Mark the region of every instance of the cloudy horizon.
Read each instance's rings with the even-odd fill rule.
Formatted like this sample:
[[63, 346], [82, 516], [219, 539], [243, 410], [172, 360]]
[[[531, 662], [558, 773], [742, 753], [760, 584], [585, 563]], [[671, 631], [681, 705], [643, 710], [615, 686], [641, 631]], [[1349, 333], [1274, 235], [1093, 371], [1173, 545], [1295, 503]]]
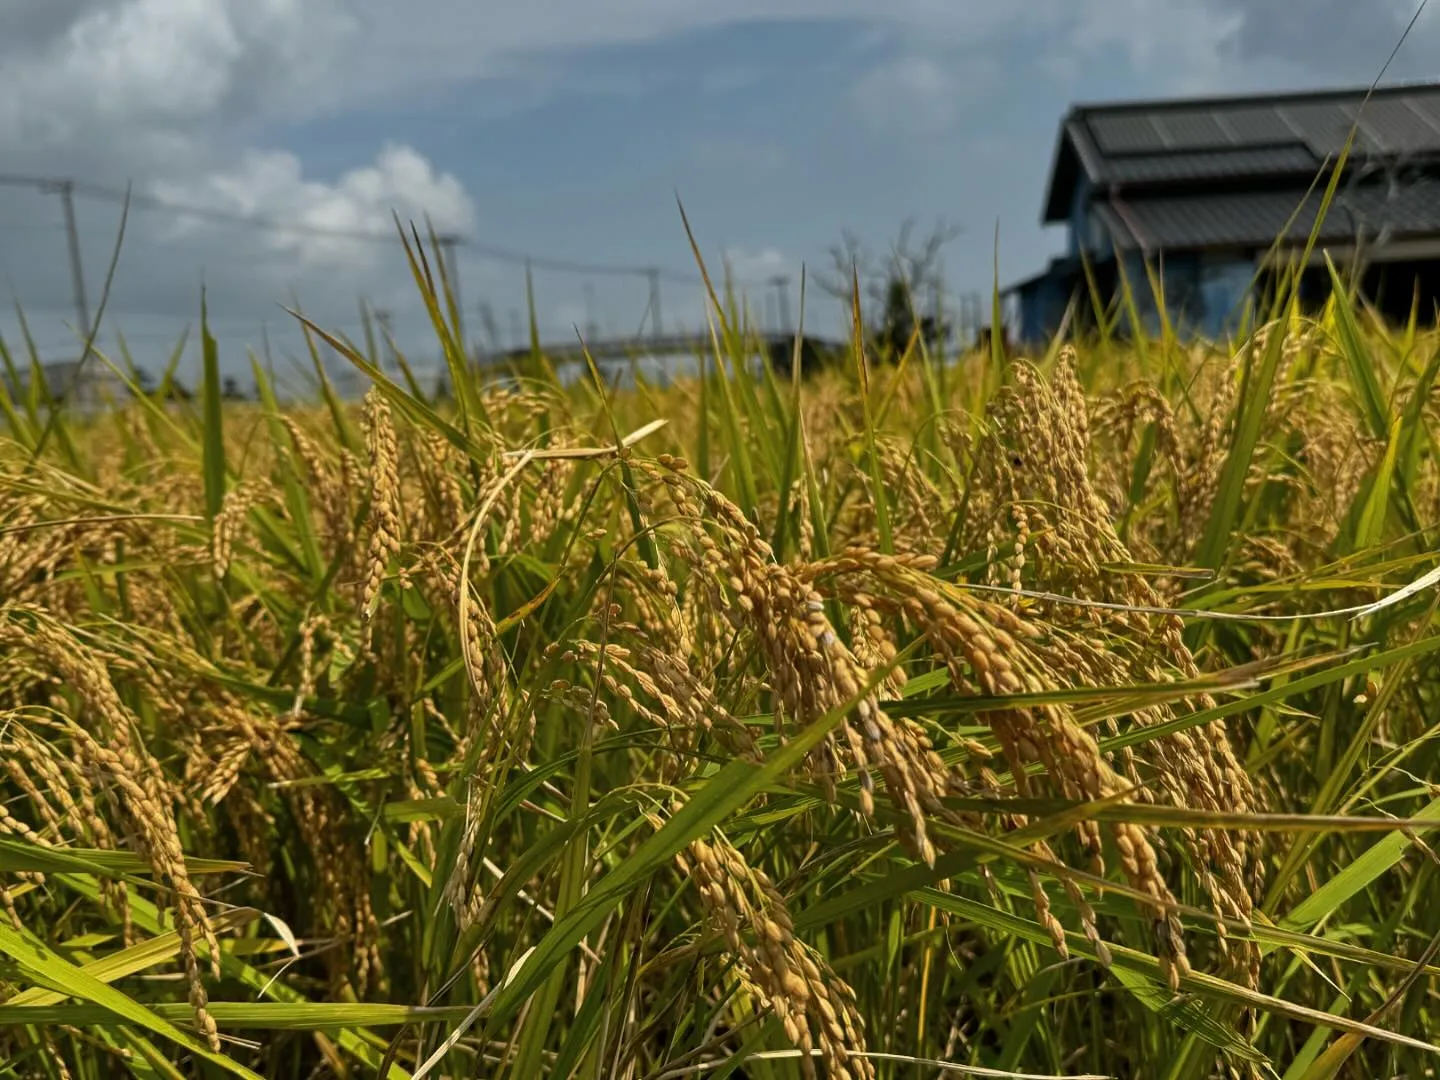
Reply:
[[[395, 215], [475, 240], [456, 251], [468, 331], [483, 337], [482, 303], [505, 341], [525, 303], [523, 265], [493, 257], [496, 250], [591, 266], [665, 268], [664, 321], [698, 326], [704, 307], [675, 199], [679, 193], [707, 260], [757, 284], [749, 299], [763, 318], [768, 278], [788, 275], [793, 312], [802, 264], [813, 278], [847, 230], [881, 253], [905, 220], [954, 222], [964, 230], [944, 251], [951, 295], [989, 290], [997, 224], [1002, 281], [1037, 271], [1064, 239], [1038, 222], [1058, 122], [1072, 102], [1361, 85], [1375, 77], [1415, 11], [1409, 0], [1315, 0], [1300, 20], [1277, 0], [1037, 0], [1031, 3], [901, 0], [881, 15], [854, 0], [739, 0], [723, 8], [680, 0], [539, 0], [511, 7], [419, 0], [403, 6], [356, 0], [0, 0], [0, 173], [74, 179], [89, 305], [97, 307], [121, 206], [86, 189], [133, 190], [148, 201], [133, 206], [101, 335], [107, 349], [122, 328], [140, 360], [157, 371], [184, 325], [196, 323], [202, 275], [227, 371], [243, 374], [264, 327], [279, 351], [304, 347], [280, 305], [296, 298], [321, 324], [358, 336], [358, 298], [388, 311], [403, 348], [424, 353], [425, 317], [398, 242], [346, 239], [341, 233], [389, 233]], [[0, 184], [0, 266], [7, 294], [0, 334], [17, 345], [16, 301], [47, 360], [76, 352], [70, 270], [59, 198], [27, 184]], [[635, 333], [648, 308], [645, 275], [539, 268], [535, 271], [537, 311], [545, 337], [564, 339], [573, 325], [607, 334]], [[1424, 12], [1386, 80], [1433, 77], [1440, 13]], [[806, 321], [832, 315], [812, 287]], [[160, 203], [208, 209], [205, 218], [158, 210]]]

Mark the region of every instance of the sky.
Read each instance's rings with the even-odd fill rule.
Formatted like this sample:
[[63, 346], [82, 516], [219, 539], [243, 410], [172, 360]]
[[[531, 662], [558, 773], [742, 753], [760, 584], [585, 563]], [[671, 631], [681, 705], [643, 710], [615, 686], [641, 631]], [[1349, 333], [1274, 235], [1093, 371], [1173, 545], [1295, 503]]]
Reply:
[[[359, 338], [361, 299], [388, 313], [399, 344], [423, 367], [436, 349], [391, 216], [464, 239], [454, 250], [466, 333], [482, 344], [510, 345], [526, 304], [524, 262], [496, 255], [531, 255], [537, 318], [546, 341], [637, 333], [648, 313], [647, 267], [662, 267], [661, 314], [666, 329], [702, 329], [705, 305], [676, 200], [680, 199], [711, 270], [729, 265], [762, 323], [780, 319], [767, 279], [786, 274], [793, 314], [802, 266], [810, 276], [806, 325], [835, 326], [840, 306], [813, 284], [847, 231], [882, 256], [910, 218], [921, 236], [938, 221], [957, 228], [942, 257], [948, 298], [990, 292], [997, 253], [1002, 284], [1039, 270], [1065, 239], [1038, 219], [1060, 119], [1074, 102], [1367, 84], [1378, 73], [1415, 11], [1412, 0], [897, 0], [887, 6], [856, 0], [535, 0], [505, 5], [478, 0], [0, 0], [0, 177], [73, 179], [87, 304], [96, 308], [115, 248], [122, 205], [107, 192], [135, 192], [100, 330], [104, 350], [123, 332], [138, 363], [159, 372], [185, 327], [197, 328], [202, 280], [223, 368], [248, 380], [248, 352], [268, 344], [278, 366], [304, 353], [304, 338], [283, 306], [298, 304], [323, 327]], [[18, 305], [45, 359], [73, 358], [80, 348], [61, 198], [26, 182], [0, 184], [0, 334], [19, 345]], [[1440, 4], [1422, 14], [1387, 78], [1440, 76]], [[582, 273], [548, 266], [553, 262], [619, 269]]]

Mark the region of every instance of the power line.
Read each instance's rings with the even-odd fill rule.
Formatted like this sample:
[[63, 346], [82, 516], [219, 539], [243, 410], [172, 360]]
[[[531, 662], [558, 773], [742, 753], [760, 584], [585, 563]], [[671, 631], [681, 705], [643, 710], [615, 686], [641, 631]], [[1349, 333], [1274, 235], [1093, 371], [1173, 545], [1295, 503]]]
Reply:
[[[117, 345], [122, 338], [127, 345], [176, 344], [184, 332], [188, 349], [199, 346], [198, 313], [136, 309], [114, 311], [105, 318], [110, 328], [97, 337], [97, 346], [104, 340]], [[235, 339], [264, 334], [267, 323], [248, 315], [231, 315], [212, 311], [207, 323], [223, 349]], [[64, 346], [58, 345], [50, 320], [65, 317], [66, 312], [59, 308], [27, 308], [25, 313], [40, 354], [62, 351], [75, 343], [69, 338]], [[372, 315], [377, 325], [389, 324], [393, 331], [397, 326], [418, 332], [430, 327], [432, 315], [422, 306], [409, 307], [375, 309]], [[348, 319], [325, 321], [326, 330], [359, 341], [364, 331], [364, 322], [352, 316]], [[122, 324], [131, 320], [165, 321], [173, 325], [170, 329], [150, 328], [126, 329]], [[0, 329], [5, 321], [0, 312]]]
[[[176, 218], [185, 217], [240, 227], [303, 236], [392, 244], [398, 238], [387, 231], [339, 228], [190, 204], [92, 182], [63, 177], [0, 173], [0, 185], [28, 187], [42, 194], [60, 196], [71, 273], [73, 298], [81, 327], [88, 341], [90, 321], [74, 207], [75, 195], [125, 204], [127, 208], [160, 212]], [[592, 277], [619, 276], [645, 279], [648, 285], [647, 315], [652, 338], [662, 337], [661, 282], [670, 282], [695, 287], [704, 283], [703, 276], [655, 266], [627, 266], [539, 256], [507, 246], [483, 243], [454, 231], [434, 235], [442, 265], [457, 305], [457, 333], [461, 347], [465, 347], [463, 323], [458, 316], [465, 309], [460, 297], [456, 248], [463, 247], [481, 258], [526, 266], [527, 272], [535, 268]], [[741, 288], [775, 286], [774, 278], [765, 282], [728, 278], [728, 282]]]
[[[66, 189], [78, 195], [105, 201], [124, 203], [128, 196], [131, 207], [239, 227], [304, 236], [392, 244], [396, 241], [395, 233], [387, 230], [347, 229], [286, 220], [268, 215], [249, 214], [190, 204], [85, 181], [21, 174], [0, 174], [0, 184], [30, 187], [50, 193]], [[482, 242], [462, 234], [452, 232], [439, 234], [440, 242], [462, 247], [483, 258], [550, 271], [592, 276], [622, 276], [648, 279], [652, 285], [658, 281], [696, 286], [703, 284], [703, 278], [698, 274], [661, 267], [601, 263], [538, 255], [502, 245]], [[736, 284], [762, 286], [764, 282], [735, 279]]]
[[75, 183], [67, 178], [56, 179], [33, 177], [0, 176], [0, 182], [32, 186], [41, 194], [56, 195], [60, 197], [71, 274], [72, 290], [81, 335], [85, 341], [85, 348], [80, 361], [82, 367], [91, 354], [92, 340], [90, 315], [83, 272], [78, 228], [73, 199]]

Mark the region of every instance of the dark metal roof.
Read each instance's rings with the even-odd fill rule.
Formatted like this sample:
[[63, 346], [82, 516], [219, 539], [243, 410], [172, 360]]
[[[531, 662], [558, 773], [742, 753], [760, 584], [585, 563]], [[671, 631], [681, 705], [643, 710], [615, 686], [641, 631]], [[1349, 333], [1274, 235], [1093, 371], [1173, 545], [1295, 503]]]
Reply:
[[[1154, 250], [1229, 247], [1265, 249], [1284, 233], [1286, 240], [1299, 243], [1307, 239], [1317, 217], [1324, 192], [1318, 187], [1307, 194], [1306, 188], [1258, 191], [1220, 191], [1196, 194], [1151, 195], [1112, 199], [1095, 204], [1094, 211], [1120, 248]], [[1360, 230], [1371, 240], [1383, 229], [1390, 229], [1391, 239], [1440, 234], [1440, 178], [1420, 177], [1392, 189], [1384, 183], [1367, 184], [1338, 194], [1321, 227], [1321, 243], [1352, 242]], [[1286, 233], [1286, 223], [1294, 213], [1295, 219]]]
[[1146, 184], [1193, 180], [1197, 181], [1241, 179], [1255, 177], [1313, 176], [1323, 161], [1302, 145], [1280, 146], [1130, 155], [1108, 159], [1105, 164], [1106, 181], [1121, 184]]
[[1066, 219], [1076, 185], [1082, 176], [1097, 185], [1151, 185], [1315, 175], [1325, 159], [1338, 153], [1358, 120], [1355, 154], [1373, 158], [1440, 158], [1440, 81], [1377, 87], [1365, 102], [1366, 88], [1200, 99], [1184, 99], [1075, 106], [1062, 125], [1043, 218], [1046, 222]]

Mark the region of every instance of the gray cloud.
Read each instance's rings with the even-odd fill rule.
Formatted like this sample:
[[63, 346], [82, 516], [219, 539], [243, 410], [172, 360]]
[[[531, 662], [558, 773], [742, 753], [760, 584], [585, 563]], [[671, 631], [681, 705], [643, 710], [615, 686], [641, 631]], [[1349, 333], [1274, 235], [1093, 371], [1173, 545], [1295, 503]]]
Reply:
[[[1399, 41], [1416, 8], [1411, 0], [1308, 0], [1301, 8], [1291, 0], [1221, 0], [1216, 7], [1234, 13], [1239, 21], [1220, 43], [1223, 52], [1243, 62], [1283, 61], [1329, 72], [1348, 82], [1363, 83], [1373, 78]], [[1440, 11], [1423, 13], [1392, 68], [1395, 75], [1433, 73]]]
[[[433, 215], [439, 228], [483, 229], [489, 207], [476, 204], [461, 182], [407, 147], [379, 120], [367, 164], [320, 176], [307, 158], [269, 146], [263, 132], [327, 116], [358, 114], [486, 79], [519, 88], [510, 100], [529, 105], [566, 86], [569, 53], [591, 47], [639, 43], [743, 21], [806, 19], [844, 21], [881, 28], [856, 61], [855, 106], [863, 111], [903, 109], [923, 132], [950, 123], [958, 95], [975, 98], [976, 61], [1005, 39], [1024, 36], [1037, 42], [1033, 63], [1078, 70], [1118, 50], [1163, 91], [1225, 87], [1269, 57], [1285, 71], [1326, 73], [1325, 39], [1363, 53], [1385, 42], [1407, 13], [1400, 5], [1325, 0], [1322, 16], [1282, 17], [1278, 4], [1220, 0], [1035, 0], [1022, 4], [988, 0], [896, 0], [881, 14], [870, 0], [551, 0], [501, 5], [454, 0], [0, 0], [0, 170], [136, 184], [136, 190], [243, 214], [257, 214], [324, 227], [390, 230], [392, 208], [407, 216]], [[275, 304], [294, 289], [322, 317], [352, 317], [359, 292], [396, 307], [414, 298], [403, 256], [395, 247], [241, 229], [213, 222], [168, 218], [137, 210], [130, 224], [113, 307], [139, 320], [194, 315], [199, 272], [210, 285], [219, 316], [250, 327], [277, 317]], [[0, 265], [47, 341], [64, 346], [70, 307], [68, 273], [54, 198], [7, 188], [0, 197]], [[118, 206], [82, 199], [80, 209], [92, 303], [113, 237]], [[498, 278], [496, 269], [482, 260], [462, 259], [461, 278], [474, 290]], [[579, 87], [584, 92], [630, 93], [626, 85]]]

